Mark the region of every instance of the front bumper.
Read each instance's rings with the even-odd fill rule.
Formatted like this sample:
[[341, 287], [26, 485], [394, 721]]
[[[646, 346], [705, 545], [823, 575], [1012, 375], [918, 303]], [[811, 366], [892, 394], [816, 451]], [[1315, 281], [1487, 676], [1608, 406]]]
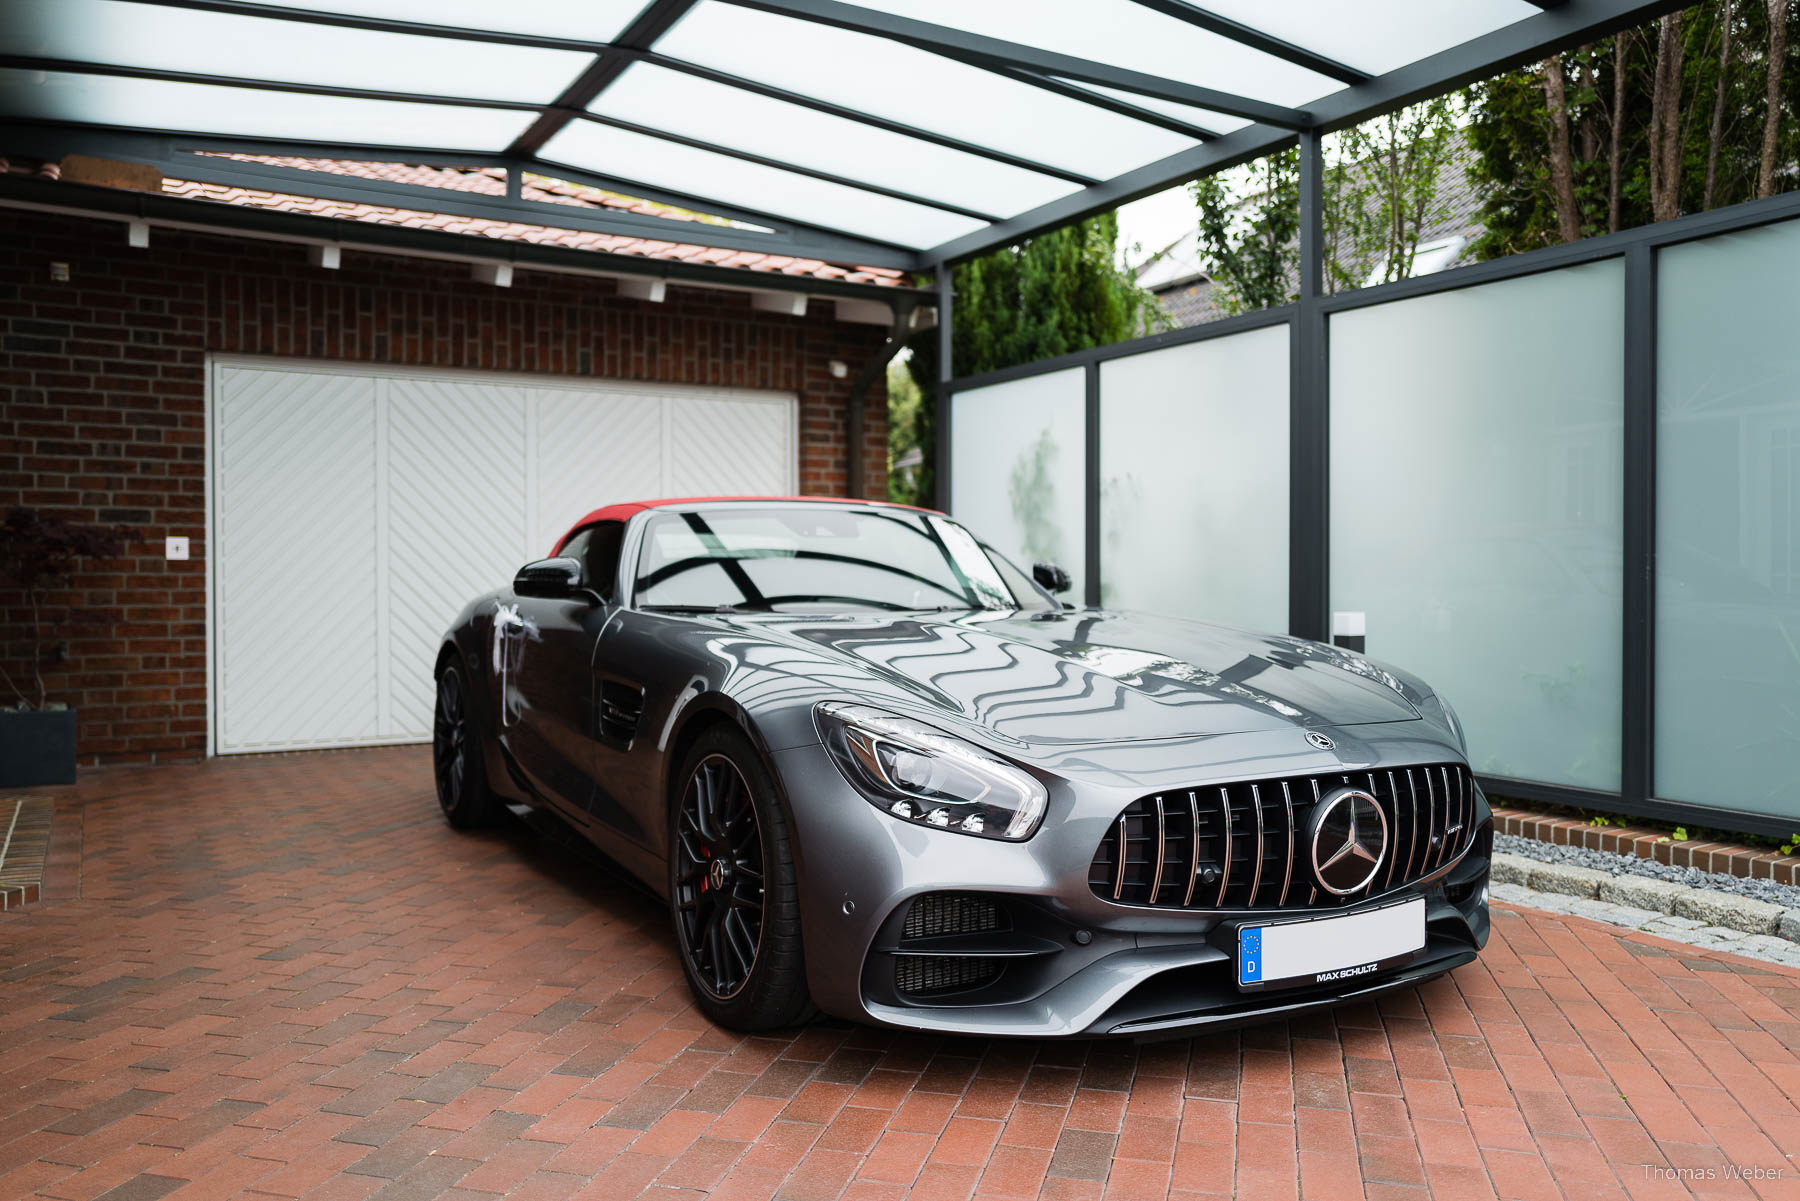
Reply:
[[[1086, 883], [1097, 829], [1132, 798], [1130, 784], [1064, 805], [1064, 817], [1021, 844], [987, 840], [894, 821], [851, 791], [820, 746], [776, 752], [794, 826], [809, 984], [815, 1003], [834, 1016], [901, 1029], [998, 1037], [1124, 1036], [1149, 1039], [1288, 1016], [1418, 983], [1473, 960], [1488, 939], [1489, 837], [1478, 834], [1468, 852], [1430, 875], [1368, 902], [1370, 908], [1412, 894], [1426, 897], [1426, 946], [1415, 958], [1381, 972], [1314, 987], [1244, 992], [1235, 983], [1237, 926], [1291, 915], [1297, 911], [1154, 910], [1101, 902]], [[942, 892], [974, 894], [1002, 905], [1008, 917], [1006, 933], [966, 938], [968, 954], [1003, 954], [1005, 971], [996, 985], [935, 1000], [910, 999], [895, 990], [895, 953], [916, 942], [902, 942], [902, 924], [914, 898]], [[1485, 799], [1478, 796], [1477, 825], [1491, 822]]]

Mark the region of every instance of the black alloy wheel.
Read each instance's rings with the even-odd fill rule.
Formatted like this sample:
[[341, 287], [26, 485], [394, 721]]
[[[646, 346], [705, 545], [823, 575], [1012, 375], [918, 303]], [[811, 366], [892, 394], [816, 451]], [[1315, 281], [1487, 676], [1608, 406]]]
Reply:
[[439, 674], [433, 725], [433, 763], [437, 797], [447, 820], [456, 828], [469, 828], [485, 824], [492, 817], [493, 803], [482, 764], [480, 741], [470, 720], [467, 692], [462, 671], [452, 663]]
[[742, 772], [729, 756], [716, 753], [705, 756], [691, 771], [680, 802], [674, 850], [674, 901], [679, 936], [692, 981], [714, 1001], [729, 1001], [744, 990], [755, 971], [762, 945], [766, 901], [765, 856], [757, 806]]

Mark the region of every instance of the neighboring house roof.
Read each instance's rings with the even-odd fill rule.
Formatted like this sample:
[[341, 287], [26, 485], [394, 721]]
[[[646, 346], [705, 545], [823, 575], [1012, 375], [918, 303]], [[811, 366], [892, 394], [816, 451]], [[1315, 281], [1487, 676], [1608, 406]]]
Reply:
[[[502, 241], [518, 241], [612, 254], [882, 286], [906, 286], [906, 275], [898, 270], [827, 263], [820, 260], [705, 246], [704, 233], [708, 223], [682, 211], [572, 183], [529, 175], [520, 189], [523, 199], [592, 210], [607, 209], [652, 215], [671, 222], [670, 238], [654, 239], [432, 212], [428, 210], [353, 203], [285, 193], [170, 178], [163, 179], [162, 191], [167, 195], [244, 207], [299, 213], [365, 223], [434, 230]], [[506, 179], [501, 168], [448, 168], [423, 165], [229, 154], [218, 157], [332, 174], [497, 196], [505, 195]], [[0, 159], [0, 171], [59, 178], [58, 164]]]
[[[1474, 159], [1464, 131], [1459, 129], [1453, 134], [1454, 144], [1437, 181], [1437, 212], [1421, 231], [1412, 275], [1432, 274], [1471, 261], [1470, 248], [1485, 228], [1479, 217], [1484, 198], [1470, 174]], [[1138, 274], [1178, 327], [1184, 328], [1228, 317], [1198, 251], [1197, 221], [1194, 232], [1146, 262]]]

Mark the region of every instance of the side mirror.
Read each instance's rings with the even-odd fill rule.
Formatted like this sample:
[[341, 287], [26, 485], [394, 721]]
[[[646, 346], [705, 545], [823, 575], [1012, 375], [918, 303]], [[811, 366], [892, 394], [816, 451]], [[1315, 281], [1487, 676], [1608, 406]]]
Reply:
[[1059, 594], [1069, 591], [1072, 586], [1071, 577], [1065, 569], [1053, 563], [1039, 561], [1033, 564], [1032, 571], [1033, 579], [1042, 587], [1053, 594]]
[[581, 565], [575, 558], [555, 557], [530, 563], [519, 569], [513, 580], [513, 590], [518, 596], [556, 599], [577, 597], [584, 594]]

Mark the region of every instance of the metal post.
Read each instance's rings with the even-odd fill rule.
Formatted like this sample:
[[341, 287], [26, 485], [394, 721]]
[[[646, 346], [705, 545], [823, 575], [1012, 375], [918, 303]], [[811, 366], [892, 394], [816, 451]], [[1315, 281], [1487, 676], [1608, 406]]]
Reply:
[[1102, 559], [1101, 540], [1101, 496], [1100, 365], [1098, 361], [1090, 361], [1085, 367], [1085, 432], [1086, 436], [1085, 481], [1084, 602], [1091, 607], [1098, 607], [1102, 602], [1101, 585]]
[[935, 400], [936, 461], [934, 482], [935, 504], [941, 511], [950, 512], [952, 501], [950, 482], [951, 444], [951, 409], [949, 383], [953, 377], [953, 311], [952, 272], [949, 263], [939, 263], [936, 268], [937, 311], [938, 377]]
[[1312, 129], [1299, 134], [1300, 176], [1299, 295], [1291, 334], [1290, 387], [1290, 602], [1289, 631], [1296, 636], [1322, 640], [1328, 637], [1329, 581], [1329, 417], [1327, 323], [1320, 302], [1323, 291], [1323, 185], [1322, 134]]
[[866, 362], [850, 385], [847, 401], [847, 496], [854, 498], [866, 498], [865, 445], [866, 411], [871, 385], [886, 372], [888, 366], [903, 347], [911, 325], [913, 302], [909, 297], [893, 304], [893, 322], [883, 346]]
[[1654, 795], [1655, 561], [1657, 483], [1656, 304], [1656, 251], [1649, 243], [1638, 243], [1628, 247], [1625, 257], [1623, 464], [1623, 637], [1621, 671], [1621, 805], [1628, 814], [1643, 811], [1637, 806]]

